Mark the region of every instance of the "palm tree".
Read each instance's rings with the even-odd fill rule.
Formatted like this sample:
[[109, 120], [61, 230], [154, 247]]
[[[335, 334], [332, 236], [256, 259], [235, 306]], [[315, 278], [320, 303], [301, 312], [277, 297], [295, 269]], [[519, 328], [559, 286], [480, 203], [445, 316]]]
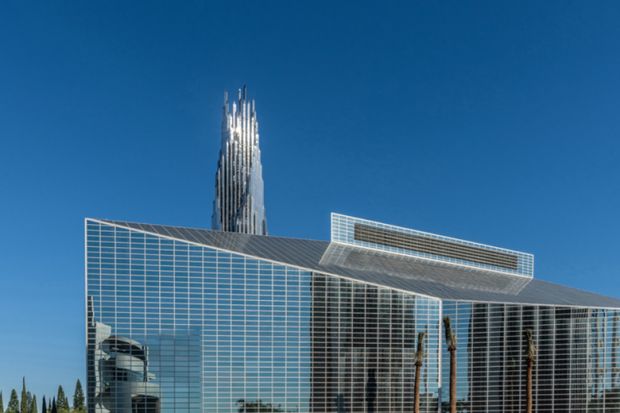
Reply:
[[450, 401], [450, 413], [457, 413], [457, 395], [456, 386], [457, 388], [456, 380], [457, 376], [456, 369], [456, 355], [457, 345], [456, 336], [452, 330], [450, 318], [447, 316], [443, 318], [447, 347], [450, 354], [450, 393], [449, 397]]
[[421, 372], [423, 364], [424, 354], [423, 346], [426, 333], [421, 331], [418, 335], [417, 352], [416, 350], [415, 364], [416, 368], [415, 372], [414, 391], [414, 413], [420, 413], [420, 388]]
[[534, 342], [533, 333], [531, 329], [524, 330], [524, 332], [527, 342], [527, 351], [526, 355], [527, 363], [527, 373], [526, 396], [526, 413], [533, 413], [533, 394], [532, 390], [533, 378], [533, 368], [536, 360], [537, 350], [536, 346]]

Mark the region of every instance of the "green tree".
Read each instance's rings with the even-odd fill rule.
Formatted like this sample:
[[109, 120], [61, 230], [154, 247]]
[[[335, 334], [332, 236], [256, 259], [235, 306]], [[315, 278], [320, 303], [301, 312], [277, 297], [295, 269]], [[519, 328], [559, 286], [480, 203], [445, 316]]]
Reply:
[[76, 383], [75, 389], [73, 397], [73, 408], [75, 413], [81, 413], [85, 412], [84, 401], [84, 395], [81, 383], [79, 379], [78, 379]]
[[51, 410], [50, 408], [51, 413], [58, 413], [57, 407], [56, 398], [53, 398], [52, 401]]
[[66, 396], [64, 390], [60, 384], [58, 388], [56, 399], [56, 403], [57, 413], [69, 413], [70, 409], [67, 397]]
[[38, 413], [38, 409], [36, 399], [36, 395], [33, 395], [31, 401], [30, 407], [29, 409], [29, 413]]
[[47, 410], [47, 405], [45, 396], [43, 396], [42, 399], [42, 413], [47, 413], [48, 409]]
[[4, 413], [4, 409], [2, 393], [0, 390], [0, 413]]
[[247, 401], [243, 399], [239, 399], [236, 403], [238, 407], [238, 413], [274, 413], [285, 412], [280, 406], [275, 406], [270, 403], [266, 403], [261, 400], [251, 401]]
[[17, 391], [14, 389], [12, 389], [9, 402], [7, 406], [7, 409], [5, 413], [19, 413], [19, 402], [17, 394]]
[[20, 404], [20, 413], [28, 413], [29, 407], [30, 407], [28, 403], [28, 397], [25, 380], [25, 376], [24, 378], [23, 376], [22, 381], [21, 399]]

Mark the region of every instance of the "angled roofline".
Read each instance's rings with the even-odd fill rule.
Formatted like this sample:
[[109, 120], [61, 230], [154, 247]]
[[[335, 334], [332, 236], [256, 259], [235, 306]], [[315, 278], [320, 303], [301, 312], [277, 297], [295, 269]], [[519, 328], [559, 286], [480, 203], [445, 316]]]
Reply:
[[[152, 224], [118, 221], [85, 217], [85, 228], [88, 221], [138, 232], [201, 247], [205, 247], [238, 255], [269, 262], [280, 265], [298, 268], [312, 273], [328, 275], [354, 282], [391, 290], [439, 301], [458, 301], [463, 302], [514, 305], [527, 306], [589, 309], [620, 310], [620, 303], [617, 307], [611, 306], [600, 306], [580, 304], [560, 304], [532, 302], [482, 299], [478, 300], [467, 298], [444, 298], [415, 291], [411, 289], [405, 289], [370, 281], [357, 279], [349, 276], [322, 269], [314, 269], [303, 265], [286, 262], [234, 250], [177, 237], [130, 226], [126, 224], [145, 225], [152, 225]], [[251, 234], [245, 234], [227, 233], [241, 236], [303, 241], [322, 243], [329, 245], [330, 241], [314, 240], [309, 240], [301, 238], [266, 236]], [[543, 283], [573, 290], [585, 294], [597, 296], [607, 299], [618, 300], [613, 297], [604, 296], [600, 294], [543, 280], [537, 280]], [[191, 227], [171, 226], [155, 225], [163, 228], [167, 227], [215, 233], [219, 233], [220, 231]], [[475, 271], [490, 272], [476, 268]]]
[[[246, 253], [231, 250], [209, 245], [203, 244], [188, 240], [135, 228], [125, 226], [114, 221], [113, 222], [91, 218], [87, 218], [86, 221], [91, 221], [103, 224], [139, 232], [176, 241], [184, 242], [197, 246], [211, 248], [217, 250], [240, 255], [246, 257], [259, 260], [266, 261], [276, 264], [291, 267], [295, 267], [308, 272], [316, 273], [338, 277], [352, 282], [363, 283], [375, 286], [379, 288], [383, 288], [402, 292], [410, 295], [412, 294], [439, 301], [443, 300], [438, 297], [406, 290], [360, 280], [342, 275], [325, 271], [319, 271], [298, 265], [279, 261]], [[261, 236], [253, 234], [243, 234], [250, 236]], [[283, 237], [273, 237], [276, 238], [287, 239]], [[197, 229], [195, 228], [185, 227], [188, 229]]]

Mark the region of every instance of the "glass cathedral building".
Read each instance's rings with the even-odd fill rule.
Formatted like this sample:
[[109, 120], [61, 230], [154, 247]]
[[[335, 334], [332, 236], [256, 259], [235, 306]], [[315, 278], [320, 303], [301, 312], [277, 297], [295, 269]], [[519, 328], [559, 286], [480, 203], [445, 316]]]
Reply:
[[449, 356], [443, 338], [442, 317], [449, 316], [457, 336], [457, 404], [459, 412], [520, 412], [525, 410], [526, 345], [522, 332], [532, 329], [539, 352], [533, 375], [534, 412], [620, 412], [620, 301], [535, 279], [532, 255], [340, 215], [332, 214], [331, 241], [317, 241], [91, 219], [86, 219], [86, 273], [88, 397], [88, 412], [346, 412], [350, 413], [413, 412], [416, 340], [419, 332], [426, 332], [421, 373], [420, 402], [421, 412], [447, 412]]

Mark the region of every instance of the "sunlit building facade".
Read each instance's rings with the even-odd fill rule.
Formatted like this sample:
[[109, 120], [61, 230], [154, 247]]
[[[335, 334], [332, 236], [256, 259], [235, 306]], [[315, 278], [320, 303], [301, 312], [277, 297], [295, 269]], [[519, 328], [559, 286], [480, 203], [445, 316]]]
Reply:
[[384, 413], [413, 412], [416, 344], [419, 332], [425, 333], [419, 400], [422, 412], [448, 411], [448, 355], [443, 337], [442, 317], [449, 316], [457, 336], [457, 405], [460, 412], [523, 412], [525, 404], [525, 330], [532, 330], [539, 351], [533, 378], [534, 412], [620, 412], [620, 301], [534, 279], [534, 261], [532, 255], [340, 215], [333, 213], [331, 241], [317, 241], [91, 219], [86, 220], [86, 266], [88, 377], [89, 412], [235, 412], [239, 411]]

